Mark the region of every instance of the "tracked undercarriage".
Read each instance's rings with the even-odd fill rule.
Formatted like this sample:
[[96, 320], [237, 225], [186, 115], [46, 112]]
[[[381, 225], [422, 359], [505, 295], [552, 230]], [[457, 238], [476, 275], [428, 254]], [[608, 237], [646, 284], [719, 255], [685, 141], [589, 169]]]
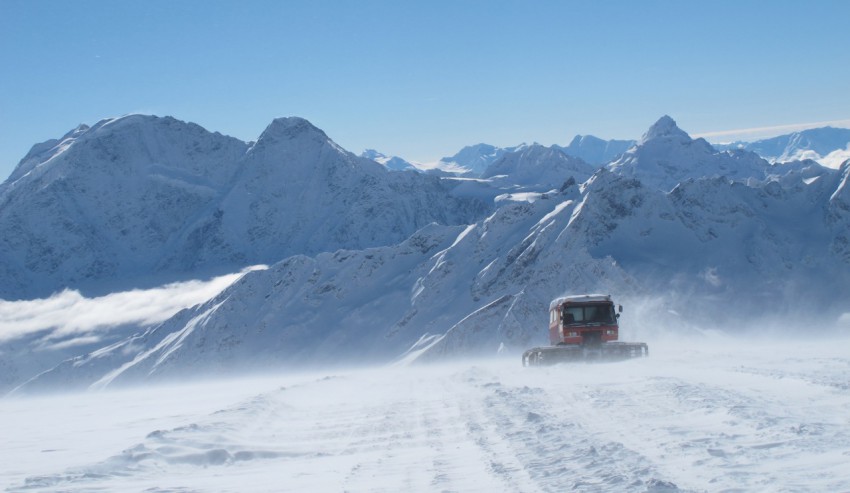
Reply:
[[648, 356], [648, 345], [644, 343], [616, 342], [609, 342], [596, 347], [573, 345], [568, 345], [537, 347], [524, 351], [523, 358], [523, 366], [539, 366], [566, 362], [583, 361], [616, 361], [639, 357]]

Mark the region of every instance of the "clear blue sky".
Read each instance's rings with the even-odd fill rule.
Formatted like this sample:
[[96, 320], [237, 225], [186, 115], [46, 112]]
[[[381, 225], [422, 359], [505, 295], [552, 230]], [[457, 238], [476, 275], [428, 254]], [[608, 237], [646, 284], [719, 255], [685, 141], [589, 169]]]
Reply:
[[431, 161], [480, 141], [502, 146], [531, 141], [566, 144], [577, 133], [613, 138], [638, 138], [660, 115], [669, 114], [690, 134], [759, 127], [850, 119], [850, 1], [507, 1], [276, 1], [105, 0], [62, 1], [0, 0], [0, 181], [34, 143], [59, 136], [79, 124], [135, 112], [174, 116], [244, 140], [254, 140], [274, 117], [296, 115], [311, 120], [344, 147], [359, 154], [366, 146], [417, 161]]

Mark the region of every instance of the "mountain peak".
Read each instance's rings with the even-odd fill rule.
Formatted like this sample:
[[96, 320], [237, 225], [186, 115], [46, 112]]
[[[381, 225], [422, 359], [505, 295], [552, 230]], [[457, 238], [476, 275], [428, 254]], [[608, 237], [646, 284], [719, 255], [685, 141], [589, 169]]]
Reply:
[[283, 139], [292, 139], [304, 135], [318, 135], [327, 140], [327, 135], [320, 129], [316, 127], [306, 119], [298, 117], [281, 117], [273, 120], [267, 127], [261, 135], [260, 139], [272, 137]]
[[570, 148], [577, 148], [588, 143], [593, 144], [599, 143], [604, 144], [605, 142], [604, 140], [595, 136], [591, 135], [584, 135], [576, 134], [567, 147]]
[[688, 134], [679, 128], [674, 120], [669, 115], [664, 115], [655, 123], [651, 126], [643, 136], [641, 140], [642, 144], [655, 139], [666, 137], [682, 138], [684, 139], [691, 140]]
[[361, 157], [373, 160], [384, 159], [389, 159], [390, 157], [374, 149], [366, 149], [360, 154], [360, 158]]
[[62, 140], [68, 138], [74, 138], [78, 137], [90, 129], [90, 126], [84, 123], [82, 123], [64, 135]]

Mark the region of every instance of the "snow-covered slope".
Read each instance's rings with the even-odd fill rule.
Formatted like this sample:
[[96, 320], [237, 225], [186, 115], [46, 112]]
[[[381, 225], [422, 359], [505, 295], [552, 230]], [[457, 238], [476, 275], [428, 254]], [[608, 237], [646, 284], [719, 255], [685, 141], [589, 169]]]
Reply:
[[850, 161], [846, 161], [840, 168], [834, 192], [830, 195], [827, 210], [827, 223], [831, 238], [830, 252], [842, 259], [847, 263], [850, 263]]
[[754, 152], [771, 162], [778, 162], [802, 160], [809, 159], [814, 160], [827, 167], [838, 168], [842, 162], [850, 158], [850, 129], [843, 128], [823, 127], [810, 129], [752, 142], [736, 142], [729, 144], [716, 144], [717, 149], [742, 149]]
[[631, 140], [607, 140], [601, 139], [592, 135], [576, 135], [572, 140], [568, 146], [559, 148], [565, 153], [571, 156], [577, 157], [590, 164], [597, 166], [601, 166], [608, 163], [617, 158], [638, 142]]
[[4, 280], [0, 287], [0, 298], [12, 298], [45, 295], [67, 286], [83, 285], [126, 276], [141, 276], [155, 269], [163, 254], [192, 219], [206, 214], [238, 171], [236, 164], [248, 147], [244, 143], [171, 118], [133, 115], [121, 118], [102, 120], [90, 128], [79, 127], [60, 140], [36, 145], [0, 189], [0, 267]]
[[218, 263], [222, 255], [244, 257], [253, 263], [270, 263], [293, 254], [313, 254], [342, 248], [357, 249], [397, 243], [428, 223], [461, 224], [475, 220], [490, 208], [479, 200], [453, 196], [453, 182], [412, 172], [392, 173], [372, 161], [357, 157], [341, 149], [320, 130], [301, 118], [276, 119], [248, 151], [240, 163], [242, 171], [221, 201], [218, 210], [193, 226], [176, 258], [178, 267], [188, 263]]
[[477, 199], [458, 196], [451, 191], [456, 183], [410, 172], [391, 173], [376, 163], [344, 151], [306, 120], [291, 117], [273, 121], [253, 146], [171, 118], [135, 115], [100, 122], [90, 128], [80, 127], [60, 140], [36, 145], [0, 189], [0, 298], [45, 296], [67, 286], [100, 291], [195, 276], [204, 273], [233, 272], [248, 264], [272, 263], [291, 255], [397, 243], [430, 222], [457, 224], [473, 221], [487, 212], [490, 206]]
[[[86, 386], [95, 381], [100, 385], [170, 376], [176, 372], [196, 374], [219, 370], [242, 370], [251, 368], [313, 366], [389, 359], [402, 352], [419, 337], [418, 326], [404, 327], [403, 319], [410, 306], [413, 286], [427, 271], [429, 258], [452, 243], [464, 227], [432, 225], [424, 228], [399, 245], [355, 251], [340, 250], [315, 257], [295, 256], [273, 266], [267, 271], [247, 274], [232, 287], [206, 303], [180, 313], [168, 321], [137, 336], [68, 362], [38, 377], [35, 383], [39, 388]], [[392, 322], [400, 322], [399, 328], [390, 329]]]
[[[545, 302], [562, 293], [609, 292], [631, 304], [649, 299], [667, 307], [642, 321], [644, 332], [652, 323], [665, 324], [663, 311], [674, 310], [687, 318], [673, 320], [681, 331], [691, 323], [711, 324], [721, 329], [733, 329], [741, 320], [788, 319], [789, 323], [810, 317], [832, 323], [846, 310], [835, 295], [850, 288], [850, 265], [846, 256], [846, 235], [837, 224], [850, 216], [831, 191], [842, 190], [836, 175], [808, 185], [801, 181], [787, 188], [775, 182], [753, 188], [718, 178], [686, 182], [668, 194], [645, 186], [638, 181], [601, 171], [585, 185], [581, 196], [558, 203], [527, 232], [508, 255], [483, 255], [480, 260], [469, 252], [486, 251], [470, 233], [465, 252], [460, 243], [443, 255], [477, 274], [451, 272], [459, 277], [445, 281], [444, 287], [456, 283], [471, 286], [469, 291], [482, 300], [495, 300], [460, 320], [444, 337], [423, 351], [425, 357], [497, 351], [499, 347], [518, 348], [528, 341], [545, 343]], [[497, 242], [502, 238], [491, 231], [480, 235], [482, 242]], [[625, 337], [637, 328], [626, 321]]]

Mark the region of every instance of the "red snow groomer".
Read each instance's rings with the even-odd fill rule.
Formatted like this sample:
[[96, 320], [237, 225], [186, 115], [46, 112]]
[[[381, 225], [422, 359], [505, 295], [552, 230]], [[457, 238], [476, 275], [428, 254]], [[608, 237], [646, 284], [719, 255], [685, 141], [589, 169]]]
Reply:
[[550, 346], [533, 348], [525, 351], [522, 358], [524, 367], [585, 360], [600, 360], [611, 361], [648, 356], [648, 347], [646, 343], [618, 342], [618, 321], [622, 308], [621, 304], [616, 311], [610, 295], [578, 295], [557, 298], [550, 303], [549, 312], [549, 332]]

